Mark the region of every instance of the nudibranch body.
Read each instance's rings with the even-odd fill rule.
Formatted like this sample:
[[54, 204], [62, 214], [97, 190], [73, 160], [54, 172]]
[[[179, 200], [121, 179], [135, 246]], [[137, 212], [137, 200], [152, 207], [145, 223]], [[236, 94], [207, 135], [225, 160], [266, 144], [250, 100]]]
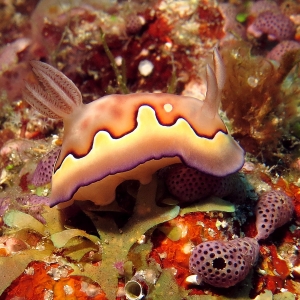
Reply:
[[107, 205], [114, 200], [116, 187], [125, 180], [138, 180], [143, 184], [150, 182], [153, 174], [163, 167], [176, 163], [181, 162], [200, 171], [218, 176], [224, 176], [235, 172], [240, 169], [244, 161], [244, 152], [229, 134], [224, 124], [218, 114], [220, 95], [224, 82], [224, 67], [219, 54], [215, 50], [214, 55], [214, 70], [208, 65], [207, 70], [207, 91], [205, 101], [189, 97], [160, 93], [140, 93], [124, 95], [112, 95], [106, 96], [86, 105], [82, 103], [81, 94], [73, 82], [60, 72], [47, 64], [35, 61], [31, 63], [34, 71], [42, 85], [25, 84], [24, 99], [43, 114], [52, 118], [62, 118], [64, 123], [64, 138], [62, 148], [54, 169], [52, 179], [52, 189], [50, 197], [51, 206], [72, 200], [90, 200], [99, 205]]

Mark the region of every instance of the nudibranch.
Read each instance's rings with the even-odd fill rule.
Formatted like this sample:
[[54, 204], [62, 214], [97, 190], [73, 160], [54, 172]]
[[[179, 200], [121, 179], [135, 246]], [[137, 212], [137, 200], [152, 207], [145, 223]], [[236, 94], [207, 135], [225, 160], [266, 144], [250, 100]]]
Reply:
[[41, 113], [51, 118], [63, 119], [64, 127], [64, 136], [61, 151], [53, 171], [51, 187], [50, 204], [52, 206], [65, 202], [69, 205], [75, 200], [90, 200], [99, 205], [107, 205], [115, 199], [115, 188], [125, 180], [138, 180], [142, 185], [150, 182], [154, 173], [161, 168], [176, 163], [182, 163], [203, 172], [217, 176], [224, 176], [235, 172], [240, 169], [244, 161], [244, 152], [228, 132], [218, 113], [219, 106], [225, 75], [225, 68], [219, 53], [215, 50], [213, 55], [214, 61], [213, 68], [208, 65], [206, 69], [207, 85], [207, 92], [204, 101], [195, 98], [162, 93], [139, 93], [123, 95], [108, 95], [88, 104], [83, 104], [81, 94], [75, 84], [63, 74], [48, 64], [37, 61], [30, 62], [40, 83], [36, 84], [26, 83], [24, 91], [24, 99]]

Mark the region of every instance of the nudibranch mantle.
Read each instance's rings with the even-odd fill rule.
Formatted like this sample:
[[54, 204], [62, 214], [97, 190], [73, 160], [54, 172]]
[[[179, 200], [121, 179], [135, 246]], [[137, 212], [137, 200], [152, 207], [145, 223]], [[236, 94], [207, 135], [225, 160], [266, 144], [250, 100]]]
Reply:
[[244, 152], [229, 134], [218, 113], [220, 94], [223, 84], [221, 74], [223, 64], [217, 52], [214, 52], [215, 70], [207, 68], [208, 91], [204, 101], [189, 97], [160, 93], [155, 94], [147, 93], [140, 93], [124, 95], [111, 95], [103, 97], [89, 104], [83, 104], [79, 90], [65, 75], [47, 64], [39, 62], [32, 62], [33, 70], [44, 87], [26, 83], [24, 94], [24, 99], [46, 116], [54, 118], [62, 118], [64, 122], [64, 138], [62, 148], [53, 172], [50, 202], [52, 206], [65, 202], [69, 205], [74, 200], [90, 200], [99, 205], [107, 205], [114, 200], [116, 187], [125, 180], [138, 180], [143, 184], [150, 183], [153, 173], [166, 166], [180, 162], [204, 172], [217, 176], [224, 176], [235, 172], [240, 169], [244, 161]]

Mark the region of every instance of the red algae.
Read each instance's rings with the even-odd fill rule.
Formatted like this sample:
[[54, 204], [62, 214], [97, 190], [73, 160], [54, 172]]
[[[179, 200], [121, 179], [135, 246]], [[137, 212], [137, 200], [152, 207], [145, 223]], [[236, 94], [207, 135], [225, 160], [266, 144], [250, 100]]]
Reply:
[[287, 265], [286, 261], [278, 257], [277, 248], [276, 249], [275, 245], [270, 245], [268, 248], [269, 252], [270, 250], [269, 255], [271, 256], [270, 261], [268, 264], [268, 269], [270, 270], [282, 279], [286, 279], [290, 274], [290, 271]]
[[267, 276], [260, 277], [258, 281], [258, 293], [262, 293], [266, 290], [268, 290], [272, 292], [273, 293], [277, 293], [282, 289], [284, 285], [284, 281], [280, 278], [276, 276], [269, 275], [265, 275]]
[[165, 20], [162, 16], [160, 17], [159, 17], [152, 23], [150, 23], [148, 31], [149, 36], [153, 38], [157, 38], [162, 42], [171, 42], [170, 36], [171, 34], [172, 27], [169, 23], [168, 25], [166, 18]]
[[[26, 274], [24, 274], [14, 281], [10, 287], [0, 298], [1, 299], [10, 300], [15, 298], [13, 297], [24, 297], [28, 300], [34, 300], [45, 299], [47, 291], [53, 291], [52, 295], [53, 299], [83, 299], [81, 300], [91, 299], [91, 296], [96, 300], [102, 300], [107, 299], [105, 295], [98, 286], [98, 289], [96, 285], [84, 281], [87, 279], [77, 276], [70, 276], [72, 271], [68, 271], [61, 279], [54, 279], [49, 274], [54, 268], [58, 268], [59, 264], [54, 264], [48, 265], [43, 262], [31, 262], [26, 269]], [[87, 285], [94, 285], [94, 290], [97, 290], [93, 296], [86, 293], [83, 288], [83, 283]]]
[[[220, 39], [224, 37], [225, 35], [223, 28], [224, 24], [224, 19], [217, 6], [213, 6], [209, 4], [205, 3], [200, 3], [198, 7], [199, 21], [200, 22], [199, 33], [201, 39]], [[207, 1], [202, 1], [205, 2]]]

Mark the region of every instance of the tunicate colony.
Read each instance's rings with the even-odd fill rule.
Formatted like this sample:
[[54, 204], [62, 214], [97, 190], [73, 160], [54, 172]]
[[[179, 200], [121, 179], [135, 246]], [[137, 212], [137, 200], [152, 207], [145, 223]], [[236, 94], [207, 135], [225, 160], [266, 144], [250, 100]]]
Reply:
[[190, 268], [191, 272], [198, 274], [203, 281], [217, 287], [224, 287], [226, 288], [235, 285], [246, 277], [251, 267], [256, 263], [259, 253], [259, 246], [257, 240], [250, 238], [239, 238], [227, 242], [221, 241], [216, 241], [204, 242], [195, 247], [190, 258]]
[[246, 278], [250, 269], [255, 265], [259, 255], [259, 240], [268, 238], [271, 233], [291, 220], [294, 211], [292, 199], [283, 192], [278, 190], [272, 190], [261, 195], [256, 207], [256, 221], [257, 235], [253, 238], [246, 237], [227, 241], [213, 241], [201, 243], [194, 248], [190, 257], [190, 271], [198, 276], [198, 281], [207, 283], [217, 287], [229, 287], [234, 285]]

